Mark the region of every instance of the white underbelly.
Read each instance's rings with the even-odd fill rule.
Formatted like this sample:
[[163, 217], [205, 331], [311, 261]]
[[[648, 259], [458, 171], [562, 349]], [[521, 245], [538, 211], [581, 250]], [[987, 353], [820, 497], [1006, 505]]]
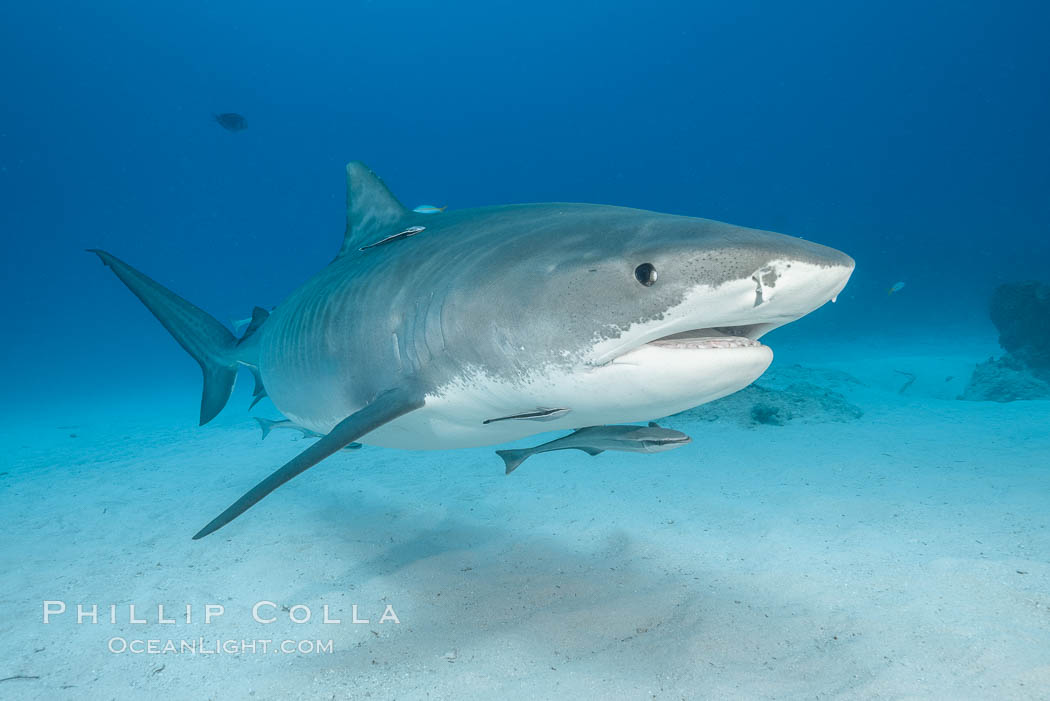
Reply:
[[[494, 445], [549, 431], [650, 420], [676, 413], [738, 391], [758, 378], [772, 361], [772, 351], [764, 345], [741, 348], [676, 350], [646, 345], [606, 365], [572, 373], [556, 373], [526, 384], [503, 382], [487, 377], [445, 386], [427, 397], [425, 406], [381, 427], [360, 439], [363, 444], [405, 449], [448, 449]], [[489, 420], [539, 408], [571, 410], [551, 421], [512, 419], [485, 424]]]

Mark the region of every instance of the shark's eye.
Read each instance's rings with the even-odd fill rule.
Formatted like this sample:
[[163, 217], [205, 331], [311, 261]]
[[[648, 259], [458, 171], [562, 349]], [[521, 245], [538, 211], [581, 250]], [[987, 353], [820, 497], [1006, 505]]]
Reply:
[[642, 285], [651, 286], [657, 281], [657, 272], [654, 266], [650, 263], [644, 263], [635, 268], [634, 273], [635, 277]]

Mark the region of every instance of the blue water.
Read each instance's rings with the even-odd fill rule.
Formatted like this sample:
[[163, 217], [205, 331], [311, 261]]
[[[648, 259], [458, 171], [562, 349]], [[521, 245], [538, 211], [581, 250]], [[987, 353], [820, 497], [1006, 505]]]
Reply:
[[[463, 208], [516, 202], [571, 201], [606, 203], [699, 216], [801, 236], [846, 251], [858, 268], [838, 303], [770, 336], [791, 362], [879, 357], [890, 349], [950, 356], [963, 344], [977, 356], [995, 351], [996, 332], [986, 317], [989, 294], [1001, 282], [1047, 278], [1050, 175], [1050, 45], [1046, 40], [1050, 8], [1038, 2], [598, 2], [246, 2], [5, 2], [0, 9], [0, 191], [3, 416], [59, 425], [63, 414], [114, 411], [113, 425], [156, 406], [191, 427], [196, 417], [199, 370], [140, 305], [84, 248], [109, 250], [225, 321], [274, 305], [330, 260], [341, 242], [344, 212], [343, 165], [352, 159], [368, 162], [403, 202]], [[225, 132], [211, 117], [237, 111], [249, 121], [244, 132]], [[244, 379], [222, 422], [244, 421]], [[892, 400], [895, 367], [877, 378]], [[919, 409], [912, 421], [938, 420]]]
[[[342, 232], [342, 164], [354, 158], [369, 163], [405, 202], [463, 207], [525, 201], [592, 201], [689, 214], [800, 235], [847, 251], [860, 262], [846, 295], [852, 311], [835, 319], [833, 330], [893, 334], [982, 320], [988, 292], [1000, 281], [1041, 276], [1050, 250], [1045, 226], [1050, 185], [1045, 5], [1021, 2], [993, 8], [984, 3], [808, 3], [803, 7], [752, 2], [716, 4], [676, 3], [309, 3], [302, 8], [267, 2], [107, 3], [104, 11], [79, 2], [6, 3], [0, 24], [0, 62], [5, 66], [0, 114], [0, 227], [5, 237], [3, 288], [6, 333], [16, 340], [0, 350], [19, 393], [94, 391], [119, 376], [165, 374], [182, 351], [160, 341], [160, 331], [81, 249], [110, 249], [222, 318], [275, 303], [330, 258]], [[210, 115], [227, 111], [243, 113], [250, 128], [234, 135], [217, 127]], [[909, 287], [888, 306], [885, 290], [900, 279]], [[807, 333], [833, 333], [814, 319]]]

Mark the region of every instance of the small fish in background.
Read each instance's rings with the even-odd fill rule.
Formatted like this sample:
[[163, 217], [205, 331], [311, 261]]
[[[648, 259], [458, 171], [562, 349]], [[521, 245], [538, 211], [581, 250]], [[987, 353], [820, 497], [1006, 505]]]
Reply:
[[443, 212], [447, 209], [447, 206], [438, 207], [431, 205], [420, 205], [411, 210], [414, 212], [424, 214], [435, 214]]
[[237, 113], [223, 113], [213, 115], [216, 122], [228, 131], [235, 132], [244, 131], [247, 127], [247, 121], [245, 117]]
[[661, 427], [653, 421], [648, 426], [624, 425], [596, 426], [578, 429], [569, 435], [531, 448], [503, 450], [496, 451], [506, 464], [506, 474], [510, 474], [527, 458], [536, 454], [558, 450], [579, 449], [593, 456], [608, 450], [646, 453], [663, 452], [691, 442], [690, 437], [678, 431]]
[[902, 290], [905, 286], [905, 282], [901, 281], [898, 281], [891, 286], [888, 290], [887, 295], [891, 295]]

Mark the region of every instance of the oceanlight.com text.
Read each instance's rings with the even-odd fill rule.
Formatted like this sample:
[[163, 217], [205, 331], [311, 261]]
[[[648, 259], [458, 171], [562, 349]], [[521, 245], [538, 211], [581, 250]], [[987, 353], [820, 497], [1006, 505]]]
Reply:
[[292, 655], [329, 654], [334, 652], [333, 640], [314, 640], [232, 639], [208, 639], [203, 637], [194, 639], [145, 639], [114, 637], [107, 642], [108, 651], [115, 654], [146, 654], [157, 655], [174, 654], [207, 655], [280, 654]]

